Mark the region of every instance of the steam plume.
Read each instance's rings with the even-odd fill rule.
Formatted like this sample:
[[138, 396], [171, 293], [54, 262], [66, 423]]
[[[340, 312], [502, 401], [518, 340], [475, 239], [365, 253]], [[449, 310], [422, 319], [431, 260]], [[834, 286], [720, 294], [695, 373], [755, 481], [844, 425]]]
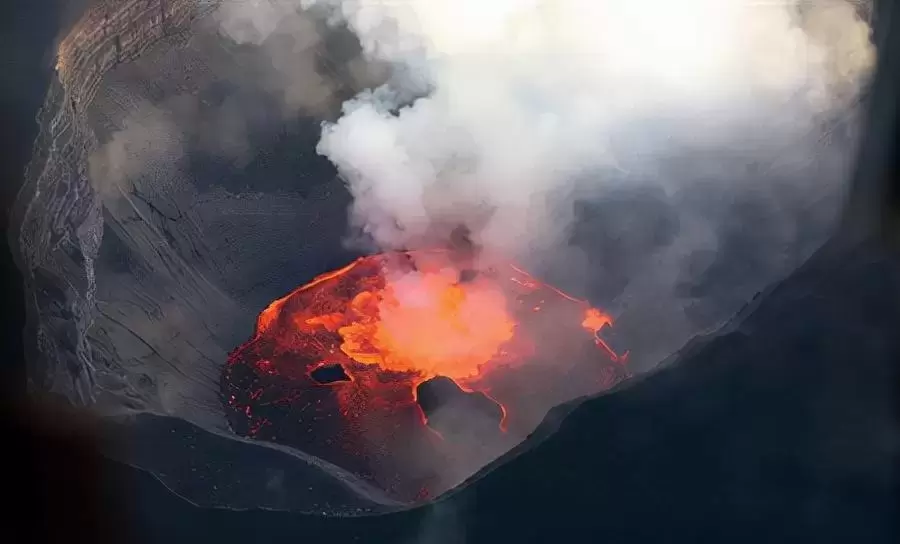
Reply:
[[868, 27], [852, 4], [844, 0], [764, 2], [741, 0], [463, 0], [306, 0], [303, 5], [326, 10], [333, 20], [344, 21], [357, 34], [367, 57], [395, 65], [394, 77], [383, 87], [362, 93], [344, 104], [342, 118], [325, 126], [318, 149], [337, 165], [355, 199], [351, 216], [364, 233], [382, 248], [406, 247], [443, 234], [442, 225], [467, 225], [479, 244], [514, 253], [532, 252], [560, 241], [572, 218], [552, 203], [565, 200], [579, 187], [593, 193], [612, 185], [612, 178], [630, 163], [648, 163], [681, 144], [727, 146], [756, 123], [778, 132], [771, 139], [807, 134], [816, 120], [852, 103], [873, 61]]

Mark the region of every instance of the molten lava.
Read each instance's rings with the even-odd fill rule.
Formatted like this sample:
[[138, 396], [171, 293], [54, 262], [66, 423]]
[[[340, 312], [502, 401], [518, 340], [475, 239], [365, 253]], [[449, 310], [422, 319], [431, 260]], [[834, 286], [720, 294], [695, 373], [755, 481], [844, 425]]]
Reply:
[[[259, 315], [255, 337], [231, 354], [222, 381], [234, 431], [251, 436], [286, 443], [340, 465], [406, 500], [421, 496], [423, 488], [433, 493], [452, 485], [531, 432], [549, 408], [577, 397], [606, 389], [627, 376], [623, 357], [611, 350], [601, 337], [612, 319], [600, 310], [539, 281], [515, 266], [504, 262], [480, 270], [460, 269], [450, 252], [435, 250], [383, 254], [361, 258], [344, 268], [319, 277], [273, 303]], [[415, 395], [428, 380], [427, 406]], [[468, 427], [481, 429], [470, 436], [458, 429]]]
[[476, 376], [482, 366], [489, 362], [514, 335], [515, 323], [506, 308], [505, 296], [491, 280], [481, 277], [464, 284], [458, 283], [458, 273], [451, 269], [408, 272], [396, 278], [386, 278], [383, 286], [361, 292], [352, 298], [344, 311], [306, 318], [304, 325], [319, 326], [331, 332], [337, 332], [343, 340], [340, 350], [356, 362], [375, 365], [386, 370], [418, 373], [424, 378], [441, 375], [456, 379], [464, 379]]

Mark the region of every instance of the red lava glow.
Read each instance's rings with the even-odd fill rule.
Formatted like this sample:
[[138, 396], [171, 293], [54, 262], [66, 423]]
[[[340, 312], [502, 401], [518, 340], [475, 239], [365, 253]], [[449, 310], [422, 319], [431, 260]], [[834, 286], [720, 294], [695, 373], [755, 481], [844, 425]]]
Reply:
[[384, 286], [376, 290], [361, 292], [351, 299], [345, 311], [306, 318], [302, 324], [321, 327], [331, 332], [336, 332], [343, 338], [340, 350], [355, 361], [399, 372], [414, 372], [426, 377], [441, 375], [456, 379], [463, 379], [476, 376], [481, 366], [489, 362], [514, 335], [515, 323], [506, 310], [504, 294], [487, 280], [479, 278], [468, 284], [457, 284], [457, 273], [449, 268], [428, 273], [409, 273], [392, 281], [386, 280]]
[[[613, 320], [599, 309], [542, 282], [508, 262], [477, 271], [458, 269], [449, 251], [433, 250], [379, 254], [361, 258], [341, 269], [323, 275], [270, 304], [259, 316], [254, 337], [231, 354], [221, 379], [233, 428], [241, 434], [286, 443], [340, 465], [399, 497], [409, 500], [442, 491], [444, 469], [461, 456], [472, 459], [464, 448], [490, 440], [458, 438], [455, 431], [431, 428], [416, 388], [434, 377], [452, 378], [460, 390], [451, 394], [501, 417], [493, 423], [498, 435], [514, 435], [517, 441], [533, 430], [549, 408], [577, 397], [603, 390], [627, 377], [625, 355], [614, 352], [601, 337]], [[486, 459], [512, 444], [500, 437]], [[465, 415], [462, 428], [479, 417]]]

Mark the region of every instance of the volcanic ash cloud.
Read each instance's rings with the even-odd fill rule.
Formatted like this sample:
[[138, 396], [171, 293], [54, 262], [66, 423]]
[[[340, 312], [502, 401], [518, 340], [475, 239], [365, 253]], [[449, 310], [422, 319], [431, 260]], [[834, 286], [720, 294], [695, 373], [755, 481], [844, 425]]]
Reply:
[[[394, 75], [386, 85], [362, 93], [344, 104], [342, 117], [324, 127], [318, 150], [336, 164], [354, 197], [352, 217], [357, 227], [380, 248], [407, 247], [443, 234], [440, 225], [468, 225], [480, 244], [514, 254], [537, 250], [559, 241], [570, 219], [550, 202], [565, 201], [578, 183], [602, 193], [610, 172], [636, 157], [660, 152], [654, 120], [667, 121], [667, 138], [728, 142], [749, 122], [771, 123], [774, 131], [803, 133], [819, 117], [849, 106], [874, 62], [868, 27], [849, 2], [749, 2], [745, 0], [419, 0], [307, 0], [303, 6], [326, 12], [332, 20], [345, 23], [356, 33], [368, 58], [394, 65]], [[623, 130], [629, 132], [628, 144], [610, 145]]]

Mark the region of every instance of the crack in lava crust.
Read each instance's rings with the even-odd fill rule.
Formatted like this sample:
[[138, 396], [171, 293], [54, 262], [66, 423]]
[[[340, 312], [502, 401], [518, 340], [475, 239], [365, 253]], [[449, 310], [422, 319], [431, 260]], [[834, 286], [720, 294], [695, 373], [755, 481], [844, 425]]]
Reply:
[[[402, 500], [413, 501], [439, 493], [456, 484], [532, 432], [551, 406], [606, 389], [628, 376], [625, 360], [603, 341], [600, 332], [612, 322], [605, 313], [542, 282], [506, 261], [476, 270], [460, 268], [449, 251], [431, 250], [380, 254], [361, 258], [342, 269], [323, 275], [269, 305], [259, 316], [255, 336], [231, 354], [221, 379], [229, 419], [235, 433], [290, 445], [350, 470]], [[427, 418], [416, 391], [429, 390]]]

